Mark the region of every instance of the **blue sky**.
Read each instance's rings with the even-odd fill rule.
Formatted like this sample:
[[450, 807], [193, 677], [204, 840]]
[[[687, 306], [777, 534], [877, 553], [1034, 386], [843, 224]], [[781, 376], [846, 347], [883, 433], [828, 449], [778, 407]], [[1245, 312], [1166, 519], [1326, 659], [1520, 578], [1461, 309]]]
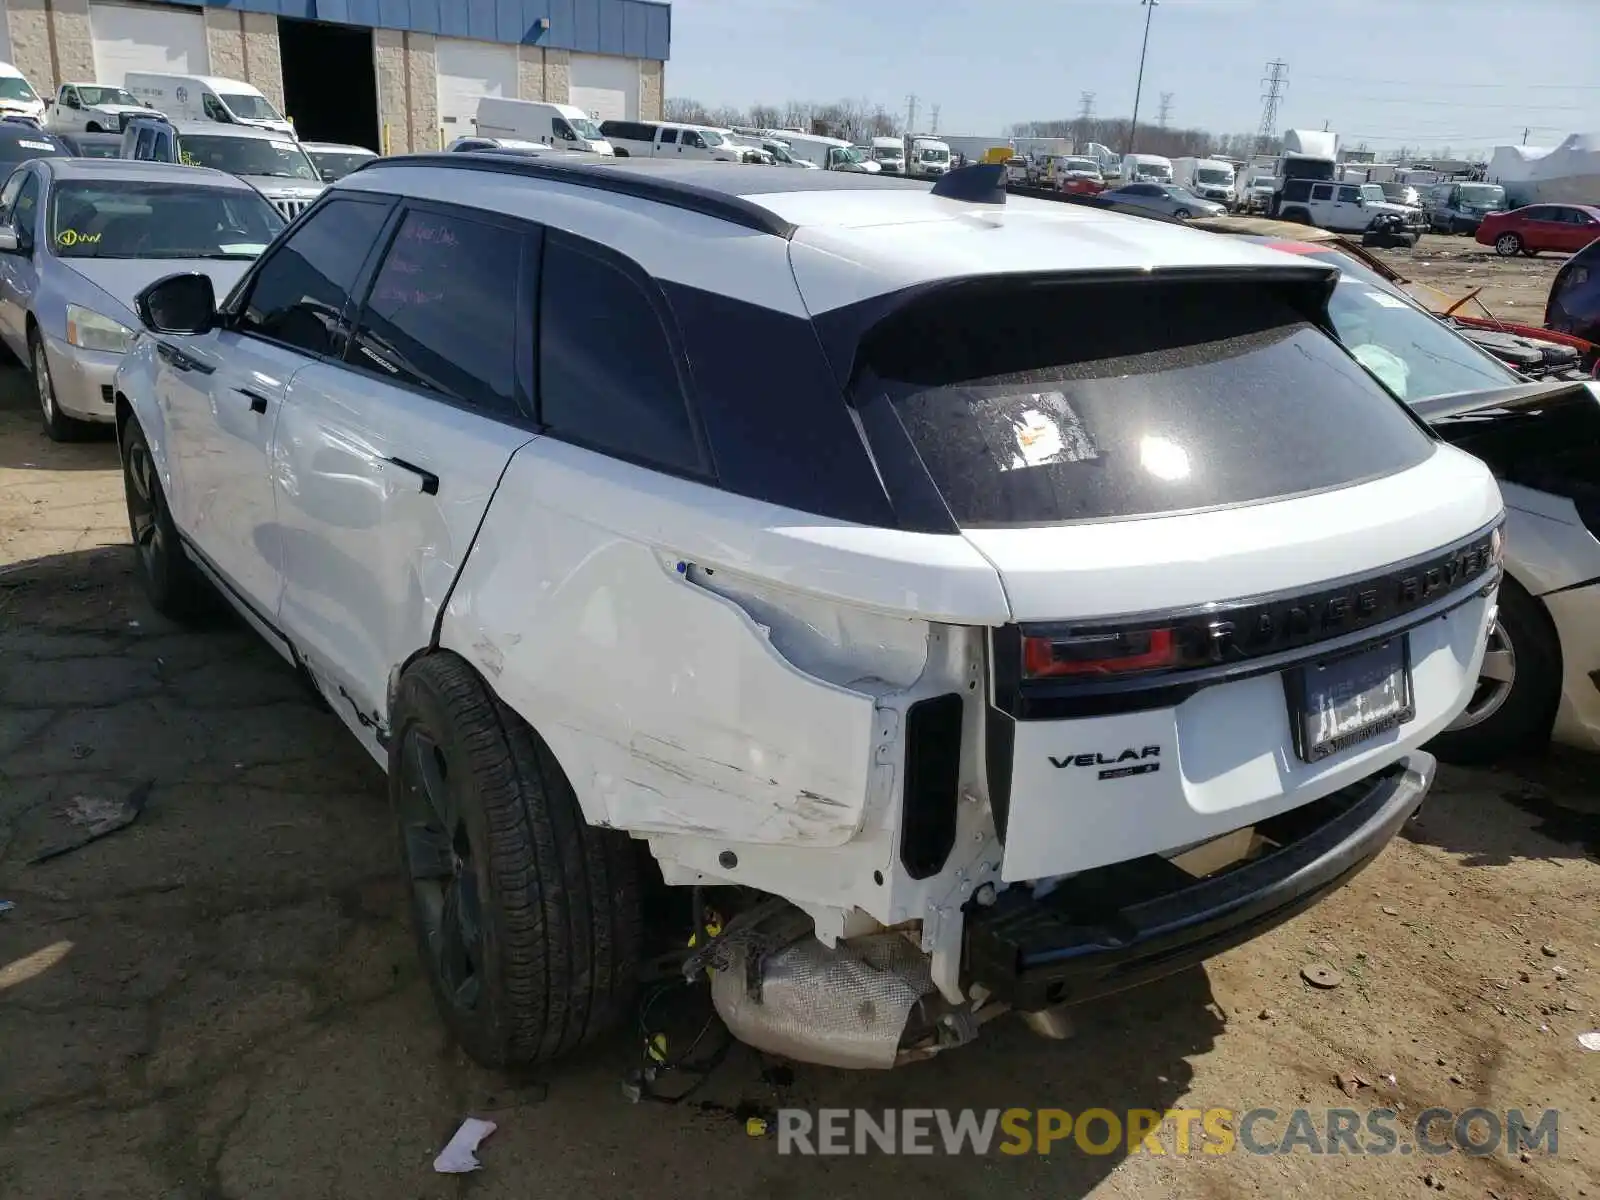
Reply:
[[[1567, 132], [1600, 129], [1600, 0], [1161, 0], [1152, 20], [1140, 120], [1154, 119], [1161, 92], [1173, 92], [1170, 123], [1228, 132], [1253, 130], [1261, 118], [1261, 77], [1270, 58], [1288, 62], [1288, 87], [1277, 126], [1321, 128], [1325, 120], [1351, 144], [1487, 150], [1534, 125], [1529, 144], [1552, 144]], [[1094, 91], [1098, 116], [1125, 116], [1131, 111], [1145, 10], [1132, 0], [674, 0], [672, 58], [667, 67], [667, 94], [694, 98], [710, 105], [857, 98], [903, 113], [908, 93], [918, 94], [923, 127], [931, 104], [939, 104], [941, 131], [990, 135], [1019, 120], [1076, 115], [1081, 91]]]

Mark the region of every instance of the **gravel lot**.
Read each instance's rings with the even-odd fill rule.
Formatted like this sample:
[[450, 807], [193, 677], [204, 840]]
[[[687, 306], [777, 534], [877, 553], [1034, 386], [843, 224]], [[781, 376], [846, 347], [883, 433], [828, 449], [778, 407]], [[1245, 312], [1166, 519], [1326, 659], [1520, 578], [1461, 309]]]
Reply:
[[[0, 369], [0, 896], [17, 907], [0, 917], [0, 1197], [35, 1198], [633, 1197], [652, 1194], [731, 1197], [1034, 1196], [1410, 1196], [1430, 1192], [1501, 1199], [1600, 1196], [1600, 1053], [1584, 1053], [1576, 1035], [1600, 1027], [1600, 808], [1595, 760], [1558, 754], [1496, 772], [1446, 771], [1422, 818], [1350, 887], [1278, 931], [1185, 975], [1080, 1013], [1076, 1038], [1044, 1042], [1007, 1017], [967, 1050], [889, 1075], [776, 1069], [737, 1047], [694, 1099], [675, 1107], [626, 1104], [618, 1084], [639, 1053], [634, 1037], [621, 1034], [583, 1059], [522, 1079], [477, 1070], [445, 1043], [414, 961], [380, 775], [355, 744], [248, 631], [228, 621], [187, 633], [154, 616], [134, 587], [114, 447], [108, 442], [56, 448], [42, 438], [26, 377]], [[1163, 1152], [1086, 1154], [1066, 1142], [1040, 1156], [782, 1158], [773, 1139], [747, 1136], [744, 1115], [781, 1107], [1276, 1108], [1284, 1117], [1257, 1139], [1280, 1137], [1290, 1109], [1402, 1107], [1402, 1121], [1426, 1108], [1561, 1109], [1558, 1152], [1363, 1156], [1335, 1164], [1315, 1155], [1177, 1154], [1169, 1131]], [[70, 834], [73, 806], [122, 799], [143, 780], [154, 783], [138, 823], [42, 866], [28, 860]], [[475, 1177], [434, 1175], [431, 1159], [467, 1113], [498, 1121]], [[1313, 962], [1336, 968], [1343, 984], [1318, 991], [1300, 973]], [[1552, 269], [1553, 261], [1481, 264], [1497, 278]], [[1432, 238], [1409, 257], [1441, 262]]]

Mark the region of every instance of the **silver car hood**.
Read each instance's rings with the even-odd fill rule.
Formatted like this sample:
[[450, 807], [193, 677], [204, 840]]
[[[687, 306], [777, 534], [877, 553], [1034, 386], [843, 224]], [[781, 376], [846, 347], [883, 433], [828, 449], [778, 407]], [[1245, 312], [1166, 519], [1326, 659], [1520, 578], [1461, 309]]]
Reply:
[[168, 275], [184, 273], [203, 273], [211, 278], [218, 299], [226, 295], [252, 264], [253, 260], [239, 259], [97, 259], [84, 257], [58, 260], [65, 266], [88, 280], [121, 303], [131, 316], [135, 296], [148, 285]]

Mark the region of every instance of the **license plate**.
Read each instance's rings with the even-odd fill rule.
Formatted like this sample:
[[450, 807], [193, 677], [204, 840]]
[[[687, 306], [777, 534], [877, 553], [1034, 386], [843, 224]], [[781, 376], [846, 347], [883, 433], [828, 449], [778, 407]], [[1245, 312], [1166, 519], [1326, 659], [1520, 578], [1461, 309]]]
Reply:
[[1298, 755], [1305, 762], [1315, 762], [1412, 720], [1416, 715], [1409, 670], [1409, 646], [1405, 634], [1349, 654], [1297, 669], [1286, 676], [1291, 721]]

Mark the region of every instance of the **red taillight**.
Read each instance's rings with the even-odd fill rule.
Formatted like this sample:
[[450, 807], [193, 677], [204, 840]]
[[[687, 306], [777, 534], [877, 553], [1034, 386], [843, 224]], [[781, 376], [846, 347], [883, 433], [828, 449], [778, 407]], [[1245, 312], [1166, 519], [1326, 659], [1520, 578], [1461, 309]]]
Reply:
[[1111, 675], [1147, 671], [1178, 665], [1181, 660], [1180, 648], [1172, 629], [1155, 629], [1135, 632], [1111, 632], [1065, 636], [1026, 636], [1023, 640], [1024, 677], [1031, 678], [1094, 675]]

